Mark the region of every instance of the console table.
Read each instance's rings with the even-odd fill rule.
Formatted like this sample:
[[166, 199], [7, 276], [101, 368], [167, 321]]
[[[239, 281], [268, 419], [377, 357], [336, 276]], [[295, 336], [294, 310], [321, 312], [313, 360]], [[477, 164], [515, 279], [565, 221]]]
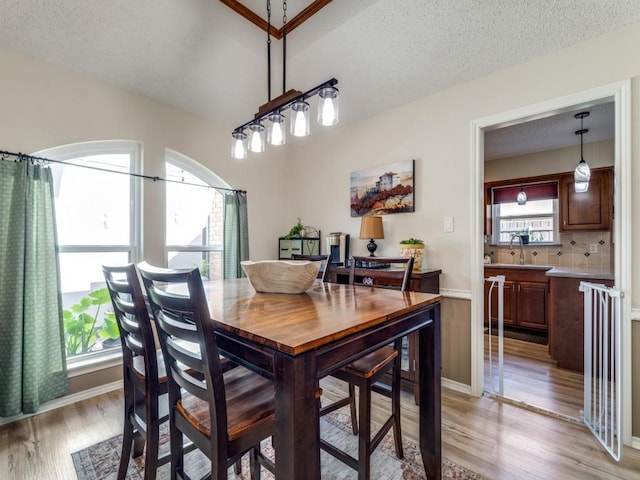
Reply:
[[[401, 375], [403, 388], [414, 392], [416, 404], [419, 400], [418, 396], [419, 362], [416, 354], [418, 338], [417, 334], [411, 334], [403, 340], [402, 370]], [[360, 283], [364, 277], [371, 278], [374, 286], [400, 286], [404, 273], [404, 268], [355, 268], [355, 281]], [[439, 276], [443, 272], [439, 269], [413, 271], [409, 289], [415, 291], [439, 294]], [[331, 283], [348, 284], [350, 271], [349, 267], [339, 266], [332, 266], [329, 274]]]

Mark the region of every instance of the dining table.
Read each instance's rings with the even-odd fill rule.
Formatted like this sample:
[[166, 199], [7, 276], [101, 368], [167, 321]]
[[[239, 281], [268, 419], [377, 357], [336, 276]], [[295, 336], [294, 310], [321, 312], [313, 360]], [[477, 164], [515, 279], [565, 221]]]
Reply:
[[410, 291], [406, 292], [381, 288], [317, 282], [302, 294], [257, 293], [246, 278], [204, 282], [212, 323], [220, 349], [224, 355], [272, 380], [275, 392], [275, 432], [272, 440], [276, 455], [275, 480], [314, 480], [321, 479], [319, 411], [320, 379], [360, 357], [406, 335], [417, 332], [418, 337], [419, 393], [419, 440], [422, 459], [427, 479], [432, 480], [441, 479], [441, 380], [440, 307], [441, 295]]

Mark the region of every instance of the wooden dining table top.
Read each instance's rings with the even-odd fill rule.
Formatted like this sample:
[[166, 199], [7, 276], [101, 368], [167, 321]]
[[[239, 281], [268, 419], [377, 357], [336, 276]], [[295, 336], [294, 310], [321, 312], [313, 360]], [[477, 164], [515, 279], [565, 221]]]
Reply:
[[216, 329], [239, 336], [289, 355], [298, 355], [340, 339], [440, 301], [442, 295], [417, 292], [403, 292], [388, 289], [327, 283], [315, 283], [303, 294], [281, 294], [257, 293], [246, 278], [204, 282], [211, 319]]

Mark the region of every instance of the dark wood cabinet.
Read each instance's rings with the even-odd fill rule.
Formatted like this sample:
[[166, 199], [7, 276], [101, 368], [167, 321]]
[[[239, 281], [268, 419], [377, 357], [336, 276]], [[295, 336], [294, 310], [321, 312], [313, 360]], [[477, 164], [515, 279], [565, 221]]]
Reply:
[[583, 372], [584, 368], [584, 294], [578, 290], [582, 281], [603, 284], [610, 287], [614, 284], [613, 280], [581, 278], [558, 277], [552, 276], [550, 280], [550, 294], [551, 298], [549, 338], [549, 351], [551, 358], [557, 362], [558, 367]]
[[[412, 334], [403, 339], [402, 378], [403, 387], [407, 390], [414, 392], [414, 397], [418, 402], [418, 378], [419, 366], [417, 356], [417, 350], [418, 334]], [[356, 281], [360, 283], [363, 277], [371, 278], [374, 285], [387, 286], [399, 286], [405, 270], [398, 268], [372, 269], [358, 268], [355, 271]], [[439, 278], [442, 270], [417, 271], [413, 270], [409, 290], [439, 294]], [[335, 283], [347, 284], [349, 280], [349, 267], [332, 266], [330, 273], [330, 282]]]
[[613, 172], [611, 167], [592, 170], [590, 182], [587, 192], [575, 193], [573, 173], [562, 175], [560, 179], [560, 231], [585, 231], [610, 230], [613, 213], [612, 189]]
[[[504, 325], [542, 331], [546, 331], [548, 327], [548, 301], [549, 283], [545, 273], [547, 269], [530, 268], [513, 268], [485, 267], [485, 278], [492, 276], [505, 275], [504, 294]], [[497, 284], [491, 292], [491, 320], [493, 324], [497, 324], [498, 291]], [[488, 309], [489, 304], [488, 299], [491, 282], [485, 282], [485, 325], [488, 325], [489, 318]]]

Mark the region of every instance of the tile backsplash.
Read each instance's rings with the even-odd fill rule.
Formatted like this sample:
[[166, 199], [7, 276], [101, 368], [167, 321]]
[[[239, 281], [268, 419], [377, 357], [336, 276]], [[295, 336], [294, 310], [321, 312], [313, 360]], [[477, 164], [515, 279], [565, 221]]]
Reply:
[[[613, 248], [611, 232], [566, 232], [560, 234], [560, 245], [546, 246], [531, 244], [524, 246], [525, 263], [530, 264], [569, 267], [613, 267]], [[491, 263], [519, 264], [519, 247], [515, 241], [512, 249], [507, 246], [485, 245], [485, 255], [491, 256]], [[595, 245], [595, 250], [591, 247]]]

